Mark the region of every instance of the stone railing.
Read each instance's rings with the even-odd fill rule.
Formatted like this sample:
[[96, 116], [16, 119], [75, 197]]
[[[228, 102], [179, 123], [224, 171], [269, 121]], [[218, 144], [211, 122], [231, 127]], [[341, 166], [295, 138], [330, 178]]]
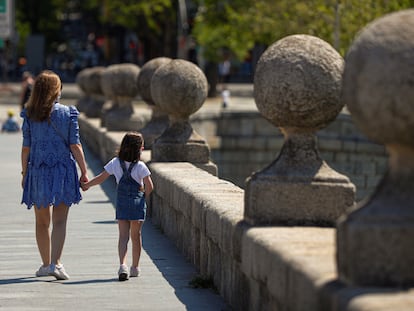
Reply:
[[[205, 136], [210, 145], [212, 161], [217, 164], [219, 177], [230, 181], [244, 189], [246, 178], [253, 172], [264, 168], [280, 151], [284, 141], [283, 134], [266, 120], [257, 110], [249, 109], [238, 110], [233, 109], [214, 112], [201, 112], [192, 117], [191, 122], [194, 128]], [[373, 142], [362, 135], [357, 129], [349, 113], [344, 110], [330, 125], [316, 133], [317, 137], [317, 145], [321, 155], [330, 166], [339, 172], [349, 177], [356, 187], [356, 197], [358, 201], [373, 193], [377, 185], [385, 172], [388, 157], [384, 146]]]
[[[263, 169], [251, 175], [246, 182], [245, 191], [231, 183], [214, 176], [214, 164], [210, 163], [209, 148], [189, 123], [189, 116], [199, 108], [206, 96], [205, 79], [199, 70], [184, 61], [172, 60], [155, 71], [150, 85], [153, 101], [169, 115], [169, 125], [142, 158], [148, 162], [155, 184], [150, 210], [153, 222], [158, 224], [205, 277], [211, 278], [222, 296], [237, 310], [336, 310], [340, 311], [414, 310], [414, 252], [412, 246], [414, 235], [414, 153], [413, 128], [414, 112], [412, 108], [414, 43], [406, 38], [414, 37], [414, 10], [408, 10], [386, 16], [370, 24], [358, 35], [347, 56], [345, 65], [339, 54], [325, 42], [313, 36], [295, 35], [281, 39], [268, 48], [259, 61], [255, 76], [255, 100], [261, 114], [283, 134], [283, 142], [278, 156]], [[330, 168], [319, 151], [316, 137], [319, 130], [327, 129], [346, 103], [355, 122], [370, 139], [384, 144], [390, 156], [385, 176], [369, 200], [355, 205], [355, 187], [347, 177]], [[82, 116], [80, 122], [83, 139], [105, 159], [119, 143], [122, 132], [110, 132], [93, 119]], [[169, 91], [154, 96], [161, 89]], [[274, 138], [281, 139], [275, 130]]]

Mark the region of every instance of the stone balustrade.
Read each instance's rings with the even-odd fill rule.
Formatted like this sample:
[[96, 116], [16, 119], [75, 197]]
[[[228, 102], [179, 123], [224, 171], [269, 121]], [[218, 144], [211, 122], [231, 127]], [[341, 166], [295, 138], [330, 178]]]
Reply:
[[[202, 101], [204, 87], [196, 84], [203, 80], [195, 68], [172, 61], [156, 69], [151, 82], [152, 97], [170, 116], [170, 126], [154, 143], [152, 152], [145, 151], [142, 159], [148, 162], [155, 186], [149, 209], [152, 221], [160, 227], [199, 270], [201, 275], [212, 279], [220, 294], [237, 310], [323, 310], [351, 311], [414, 310], [413, 270], [414, 258], [412, 246], [414, 222], [413, 212], [414, 152], [413, 128], [414, 112], [412, 108], [414, 55], [413, 33], [414, 29], [414, 9], [386, 16], [368, 25], [358, 36], [347, 55], [344, 72], [342, 58], [325, 42], [312, 36], [296, 35], [281, 39], [266, 51], [259, 62], [255, 79], [255, 97], [259, 110], [283, 135], [283, 144], [279, 156], [266, 168], [247, 180], [246, 191], [199, 168], [188, 147], [182, 158], [177, 148], [185, 146], [193, 130], [188, 120]], [[356, 123], [368, 137], [385, 145], [390, 155], [387, 173], [372, 197], [354, 206], [354, 186], [347, 177], [331, 169], [319, 154], [315, 137], [316, 131], [325, 127], [338, 115], [343, 103], [347, 105]], [[82, 114], [80, 123], [83, 139], [105, 157], [119, 143], [123, 133], [109, 131]], [[189, 75], [196, 79], [178, 83], [173, 100], [170, 86]], [[192, 100], [187, 102], [182, 98], [189, 88], [195, 89]], [[335, 223], [341, 213], [338, 229], [315, 226]], [[167, 144], [174, 150], [169, 154]], [[162, 158], [171, 153], [171, 158]]]

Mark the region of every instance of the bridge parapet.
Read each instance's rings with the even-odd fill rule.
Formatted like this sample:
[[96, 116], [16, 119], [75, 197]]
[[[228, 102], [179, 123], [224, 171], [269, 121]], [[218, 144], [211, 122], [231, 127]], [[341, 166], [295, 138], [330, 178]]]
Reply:
[[[412, 40], [404, 40], [413, 37], [414, 11], [410, 10], [374, 23], [362, 32], [347, 60], [351, 67], [345, 67], [343, 96], [356, 121], [369, 137], [385, 144], [390, 154], [389, 171], [375, 194], [340, 222], [338, 229], [313, 226], [262, 226], [253, 221], [246, 223], [244, 190], [199, 169], [189, 162], [151, 162], [151, 152], [145, 151], [142, 158], [148, 162], [156, 186], [149, 211], [152, 221], [160, 227], [199, 270], [201, 275], [212, 279], [220, 294], [237, 310], [276, 310], [297, 311], [328, 310], [343, 311], [414, 310], [414, 289], [397, 287], [401, 285], [412, 286], [413, 274], [413, 209], [414, 155], [412, 98], [414, 91], [412, 87], [414, 53]], [[329, 123], [331, 117], [322, 117], [322, 122], [311, 119], [294, 119], [303, 111], [316, 106], [316, 111], [320, 102], [314, 99], [309, 105], [291, 107], [288, 100], [288, 110], [282, 105], [280, 116], [283, 121], [283, 113], [293, 111], [292, 125], [270, 117], [271, 122], [282, 129], [287, 146], [280, 157], [269, 166], [275, 165], [271, 172], [287, 172], [287, 182], [303, 175], [311, 180], [315, 175], [309, 174], [318, 165], [307, 165], [319, 162], [320, 167], [325, 167], [311, 137], [316, 129]], [[123, 133], [110, 131], [97, 126], [95, 121], [81, 116], [80, 123], [84, 140], [97, 145], [97, 149], [107, 157], [120, 142]], [[290, 161], [303, 167], [305, 174], [294, 174]], [[276, 108], [264, 101], [269, 106], [262, 109], [265, 113]], [[372, 111], [377, 111], [376, 120], [372, 120]], [[307, 205], [306, 197], [302, 197], [302, 204]], [[333, 184], [349, 185], [345, 177], [346, 182]], [[320, 218], [314, 215], [312, 221]], [[386, 69], [382, 75], [380, 68]], [[310, 201], [313, 194], [308, 193]]]

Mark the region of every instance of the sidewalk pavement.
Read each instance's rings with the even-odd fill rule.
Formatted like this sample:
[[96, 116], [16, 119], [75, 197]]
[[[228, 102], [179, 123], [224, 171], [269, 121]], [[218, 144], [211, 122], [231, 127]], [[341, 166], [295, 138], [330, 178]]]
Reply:
[[[0, 195], [2, 214], [0, 221], [0, 310], [165, 310], [230, 310], [221, 297], [210, 289], [193, 289], [188, 283], [198, 275], [196, 269], [181, 255], [172, 242], [165, 237], [148, 219], [143, 227], [143, 250], [141, 258], [141, 276], [124, 282], [119, 282], [117, 277], [118, 263], [117, 247], [118, 231], [114, 216], [113, 200], [115, 195], [114, 180], [107, 181], [101, 186], [94, 187], [82, 193], [83, 199], [79, 205], [73, 205], [69, 212], [67, 235], [62, 260], [71, 278], [66, 281], [57, 281], [52, 277], [35, 278], [34, 274], [41, 262], [35, 239], [34, 214], [33, 210], [28, 210], [20, 203], [22, 191], [20, 186], [21, 178], [20, 152], [21, 144], [21, 133], [0, 133], [1, 159]], [[19, 110], [17, 94], [0, 90], [0, 121], [6, 114], [7, 109], [13, 108], [17, 114]], [[85, 145], [90, 178], [102, 170], [102, 163], [88, 151]], [[131, 263], [131, 253], [128, 258]]]

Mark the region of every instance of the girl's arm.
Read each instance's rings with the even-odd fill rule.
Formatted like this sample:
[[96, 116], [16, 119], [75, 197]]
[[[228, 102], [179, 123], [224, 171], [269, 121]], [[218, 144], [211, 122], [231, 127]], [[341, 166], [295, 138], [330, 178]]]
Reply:
[[86, 182], [88, 181], [87, 172], [87, 167], [84, 155], [83, 149], [81, 144], [70, 144], [70, 149], [75, 159], [79, 166], [81, 173], [80, 181], [82, 182]]
[[89, 189], [91, 187], [100, 184], [106, 180], [110, 175], [107, 171], [104, 170], [98, 175], [89, 181], [81, 184], [83, 190], [85, 191]]
[[153, 184], [152, 180], [150, 176], [150, 175], [147, 176], [143, 178], [143, 179], [145, 191], [145, 196], [148, 198], [151, 193], [152, 192], [154, 187]]

